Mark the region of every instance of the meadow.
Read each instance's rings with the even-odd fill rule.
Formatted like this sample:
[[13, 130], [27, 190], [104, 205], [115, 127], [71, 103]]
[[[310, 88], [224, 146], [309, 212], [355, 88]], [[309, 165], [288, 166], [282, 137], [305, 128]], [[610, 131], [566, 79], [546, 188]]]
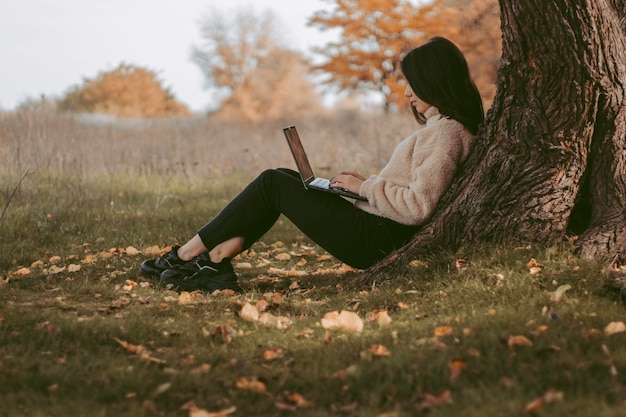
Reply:
[[354, 288], [346, 285], [361, 272], [339, 263], [283, 219], [258, 243], [234, 261], [244, 293], [171, 292], [138, 275], [140, 263], [187, 239], [262, 169], [293, 165], [280, 128], [296, 123], [316, 170], [325, 175], [347, 167], [367, 174], [381, 168], [395, 145], [411, 130], [413, 121], [406, 115], [359, 114], [347, 111], [323, 117], [249, 124], [200, 118], [138, 121], [64, 115], [47, 108], [0, 115], [0, 416], [382, 416], [577, 416], [614, 417], [626, 415], [626, 351], [625, 304], [622, 294], [609, 284], [610, 277], [626, 273], [604, 261], [577, 258], [570, 240], [549, 248], [523, 242], [480, 245], [415, 260], [376, 288]]

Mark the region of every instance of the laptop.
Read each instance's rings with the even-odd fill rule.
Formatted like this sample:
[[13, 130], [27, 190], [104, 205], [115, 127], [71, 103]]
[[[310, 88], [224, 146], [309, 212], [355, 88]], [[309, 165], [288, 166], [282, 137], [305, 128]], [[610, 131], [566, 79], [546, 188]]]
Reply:
[[318, 190], [336, 194], [353, 199], [367, 201], [367, 198], [351, 192], [347, 190], [339, 188], [330, 188], [330, 180], [317, 177], [314, 174], [296, 129], [295, 126], [289, 126], [282, 129], [293, 156], [305, 188]]

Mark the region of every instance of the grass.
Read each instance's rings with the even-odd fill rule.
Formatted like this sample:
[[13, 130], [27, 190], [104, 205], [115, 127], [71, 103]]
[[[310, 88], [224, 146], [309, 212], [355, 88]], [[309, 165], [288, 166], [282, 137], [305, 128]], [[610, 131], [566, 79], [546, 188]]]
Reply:
[[[626, 333], [604, 335], [607, 324], [624, 319], [624, 302], [605, 286], [606, 274], [599, 263], [574, 258], [568, 245], [548, 249], [498, 246], [466, 248], [463, 253], [470, 265], [460, 272], [454, 265], [459, 254], [437, 253], [376, 289], [350, 290], [340, 285], [359, 272], [345, 272], [335, 260], [320, 258], [324, 252], [300, 235], [288, 221], [282, 221], [253, 250], [236, 259], [245, 294], [178, 294], [144, 281], [137, 274], [139, 263], [151, 255], [132, 255], [129, 246], [142, 250], [183, 241], [246, 182], [245, 176], [225, 179], [214, 186], [172, 178], [147, 177], [121, 178], [57, 177], [52, 172], [31, 173], [11, 202], [2, 227], [0, 276], [9, 281], [0, 287], [0, 393], [3, 416], [89, 416], [194, 415], [194, 410], [233, 411], [232, 415], [288, 415], [292, 408], [299, 416], [356, 415], [508, 416], [523, 415], [530, 402], [556, 391], [535, 413], [548, 416], [619, 416], [625, 408]], [[366, 321], [361, 333], [325, 329], [319, 324], [326, 312], [350, 310]], [[260, 300], [267, 300], [267, 313], [290, 320], [284, 328], [242, 318], [240, 313], [244, 304], [258, 305]], [[386, 310], [393, 321], [383, 326], [365, 319], [378, 310]], [[541, 272], [531, 276], [526, 265], [532, 257], [544, 266]], [[572, 286], [558, 302], [551, 297], [562, 284]], [[509, 345], [512, 336], [524, 336], [532, 345]], [[390, 355], [377, 355], [376, 345], [383, 345]], [[301, 271], [297, 277], [284, 276], [290, 270]], [[149, 352], [143, 356], [136, 352], [139, 345]], [[15, 183], [16, 176], [5, 176], [6, 183]], [[29, 268], [29, 275], [15, 274], [22, 268]], [[79, 271], [69, 272], [70, 265], [80, 265]]]
[[[0, 154], [6, 163], [0, 169], [0, 209], [6, 209], [0, 229], [0, 416], [206, 416], [206, 412], [237, 416], [488, 416], [623, 416], [626, 405], [626, 332], [604, 332], [611, 322], [624, 322], [624, 302], [619, 293], [607, 286], [608, 272], [602, 263], [576, 258], [568, 241], [551, 249], [528, 245], [498, 245], [467, 247], [457, 253], [438, 253], [416, 262], [377, 288], [351, 289], [344, 285], [359, 272], [345, 268], [283, 219], [258, 244], [235, 260], [244, 294], [170, 292], [138, 276], [139, 264], [174, 243], [185, 241], [252, 178], [256, 165], [272, 165], [262, 150], [268, 145], [256, 139], [245, 142], [245, 160], [235, 163], [236, 145], [228, 136], [213, 138], [218, 153], [196, 152], [199, 163], [181, 167], [176, 161], [182, 150], [167, 160], [169, 136], [184, 137], [192, 149], [200, 149], [206, 134], [224, 130], [205, 121], [183, 126], [156, 125], [140, 132], [129, 126], [83, 127], [47, 114], [42, 122], [36, 114], [0, 119]], [[370, 119], [357, 124], [328, 122], [314, 147], [331, 150], [327, 143], [347, 132], [364, 142], [350, 144], [362, 164], [375, 167], [388, 147], [375, 138], [382, 131], [392, 131]], [[364, 323], [362, 332], [323, 328], [321, 319], [332, 311], [355, 312]], [[249, 131], [232, 130], [236, 137], [251, 138], [277, 126], [252, 127]], [[245, 319], [249, 306], [258, 308], [269, 321]], [[331, 170], [345, 154], [326, 155]], [[531, 258], [543, 266], [538, 274], [528, 273]], [[373, 319], [383, 310], [392, 320], [386, 324]], [[137, 153], [154, 145], [157, 158]], [[463, 270], [456, 267], [458, 257], [469, 261]], [[239, 174], [234, 165], [248, 168]]]

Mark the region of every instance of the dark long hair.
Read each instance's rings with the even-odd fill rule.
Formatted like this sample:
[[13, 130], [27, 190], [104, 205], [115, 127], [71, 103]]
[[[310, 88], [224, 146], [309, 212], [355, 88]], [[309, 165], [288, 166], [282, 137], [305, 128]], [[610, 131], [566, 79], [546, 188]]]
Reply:
[[[477, 133], [479, 126], [484, 121], [484, 110], [479, 92], [470, 75], [467, 63], [461, 51], [450, 41], [442, 37], [434, 37], [422, 45], [412, 50], [402, 59], [401, 66], [403, 74], [413, 91], [421, 100], [438, 108], [441, 114], [457, 121], [473, 134]], [[418, 113], [416, 109], [412, 107], [417, 120], [421, 123], [425, 122], [424, 116]]]

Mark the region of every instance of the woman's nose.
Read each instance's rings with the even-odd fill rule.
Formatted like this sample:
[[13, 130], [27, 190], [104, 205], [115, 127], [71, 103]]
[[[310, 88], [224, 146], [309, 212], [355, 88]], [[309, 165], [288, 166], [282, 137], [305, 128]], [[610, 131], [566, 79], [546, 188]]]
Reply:
[[412, 90], [410, 86], [408, 84], [405, 89], [404, 95], [407, 97], [410, 97], [412, 94]]

